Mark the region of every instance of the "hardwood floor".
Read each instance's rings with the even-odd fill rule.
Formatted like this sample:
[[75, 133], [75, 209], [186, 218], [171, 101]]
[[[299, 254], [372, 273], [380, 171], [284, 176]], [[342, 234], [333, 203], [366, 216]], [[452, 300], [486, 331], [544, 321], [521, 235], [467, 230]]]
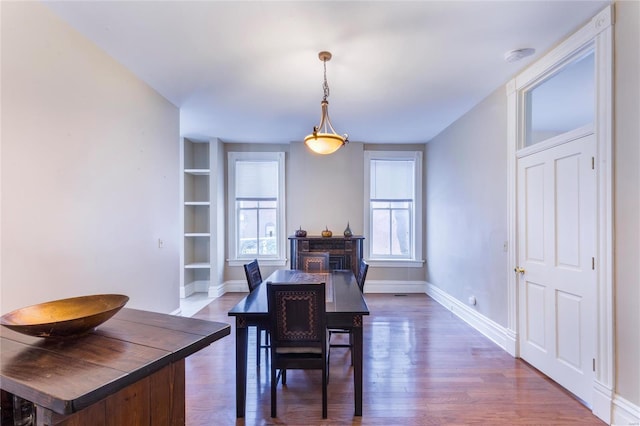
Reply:
[[262, 366], [258, 371], [256, 365], [253, 328], [249, 333], [247, 400], [246, 418], [237, 420], [235, 416], [235, 323], [226, 313], [246, 294], [230, 293], [216, 299], [193, 317], [232, 323], [232, 334], [188, 358], [186, 362], [186, 405], [187, 425], [256, 425], [277, 424], [300, 425], [457, 425], [475, 424], [496, 425], [600, 425], [604, 424], [574, 397], [526, 363], [512, 357], [426, 295], [399, 296], [376, 294], [365, 294], [372, 315], [364, 319], [364, 392], [362, 417], [353, 417], [353, 379], [348, 349], [334, 348], [331, 353], [328, 411], [328, 420], [321, 419], [321, 377], [318, 371], [289, 371], [287, 377], [287, 385], [278, 387], [278, 418], [270, 418], [269, 364], [262, 352]]

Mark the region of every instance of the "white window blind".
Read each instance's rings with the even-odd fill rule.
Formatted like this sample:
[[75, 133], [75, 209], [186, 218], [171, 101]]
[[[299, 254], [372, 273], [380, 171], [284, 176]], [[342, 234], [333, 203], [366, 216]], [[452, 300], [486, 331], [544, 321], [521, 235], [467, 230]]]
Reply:
[[247, 198], [260, 199], [277, 198], [278, 192], [278, 161], [246, 161], [238, 160], [236, 163], [236, 199]]
[[410, 160], [371, 160], [371, 199], [388, 200], [413, 199], [414, 195], [414, 182], [415, 178], [414, 165], [414, 161]]

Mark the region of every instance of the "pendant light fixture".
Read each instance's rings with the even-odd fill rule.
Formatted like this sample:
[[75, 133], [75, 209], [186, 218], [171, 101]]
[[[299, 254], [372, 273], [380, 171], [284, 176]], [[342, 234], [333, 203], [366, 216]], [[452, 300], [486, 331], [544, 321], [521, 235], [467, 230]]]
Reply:
[[312, 134], [309, 135], [303, 140], [309, 149], [318, 154], [329, 154], [333, 153], [349, 142], [347, 133], [342, 136], [336, 133], [329, 119], [328, 106], [329, 87], [327, 82], [326, 71], [326, 62], [332, 58], [331, 52], [326, 51], [321, 51], [318, 55], [324, 66], [324, 80], [323, 87], [324, 95], [321, 104], [321, 119], [318, 126], [314, 126]]

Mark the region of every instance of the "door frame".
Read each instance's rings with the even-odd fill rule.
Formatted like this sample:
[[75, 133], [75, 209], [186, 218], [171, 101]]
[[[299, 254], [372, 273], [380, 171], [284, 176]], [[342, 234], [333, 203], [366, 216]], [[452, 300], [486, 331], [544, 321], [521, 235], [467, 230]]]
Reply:
[[[615, 371], [613, 273], [613, 88], [613, 6], [607, 6], [584, 26], [513, 79], [507, 83], [507, 139], [508, 177], [507, 181], [508, 211], [508, 268], [507, 272], [508, 300], [507, 352], [519, 358], [518, 289], [518, 279], [514, 271], [518, 259], [516, 190], [517, 186], [517, 152], [523, 147], [524, 111], [524, 91], [561, 67], [576, 54], [589, 46], [593, 47], [595, 54], [595, 68], [596, 104], [594, 128], [596, 139], [596, 248], [596, 263], [597, 275], [596, 306], [597, 316], [595, 374], [592, 413], [610, 424], [613, 404]], [[566, 140], [567, 134], [561, 137]]]

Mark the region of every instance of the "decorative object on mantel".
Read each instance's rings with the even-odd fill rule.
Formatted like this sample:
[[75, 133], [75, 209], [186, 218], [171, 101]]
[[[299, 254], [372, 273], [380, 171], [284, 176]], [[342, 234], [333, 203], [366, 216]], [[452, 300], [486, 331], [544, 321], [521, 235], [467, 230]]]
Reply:
[[324, 229], [321, 234], [323, 238], [324, 237], [331, 237], [332, 235], [332, 231], [328, 230], [328, 227], [325, 227], [325, 231]]
[[344, 231], [344, 236], [348, 238], [351, 237], [352, 237], [353, 234], [350, 228], [350, 226], [349, 221], [346, 228]]
[[0, 324], [19, 333], [37, 337], [50, 338], [66, 338], [75, 337], [88, 332], [109, 319], [119, 311], [129, 300], [128, 296], [116, 294], [98, 294], [51, 301], [18, 309], [4, 315], [0, 319]]
[[302, 229], [300, 226], [300, 229], [295, 231], [295, 236], [298, 237], [306, 237], [307, 235], [307, 231]]
[[318, 126], [314, 126], [312, 134], [305, 137], [304, 142], [313, 152], [320, 154], [331, 154], [349, 142], [347, 133], [342, 136], [337, 134], [333, 127], [329, 118], [328, 105], [329, 88], [326, 75], [326, 62], [332, 58], [331, 52], [326, 51], [321, 51], [318, 55], [324, 66], [324, 80], [323, 87], [324, 95], [321, 104], [321, 119]]

